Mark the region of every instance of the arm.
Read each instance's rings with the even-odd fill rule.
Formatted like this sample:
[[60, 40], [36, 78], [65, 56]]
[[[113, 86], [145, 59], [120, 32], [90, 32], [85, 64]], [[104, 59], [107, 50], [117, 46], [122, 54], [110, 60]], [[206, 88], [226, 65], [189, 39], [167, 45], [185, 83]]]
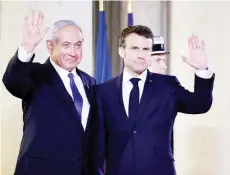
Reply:
[[195, 80], [194, 93], [190, 92], [180, 85], [179, 81], [175, 78], [176, 90], [175, 89], [176, 94], [176, 98], [177, 110], [179, 112], [190, 114], [199, 114], [207, 112], [211, 107], [212, 103], [212, 94], [214, 79], [215, 75], [214, 74], [211, 78], [207, 79], [202, 78], [196, 75], [195, 76]]
[[19, 47], [19, 48], [8, 64], [8, 65], [5, 72], [3, 76], [3, 80], [2, 80], [7, 90], [13, 95], [17, 97], [22, 99], [25, 98], [33, 91], [34, 87], [34, 83], [31, 77], [31, 72], [33, 63], [32, 62], [34, 55], [32, 55], [32, 59], [30, 54], [26, 55], [25, 56], [24, 51], [22, 47]]
[[193, 35], [192, 36], [188, 38], [189, 57], [186, 57], [182, 56], [183, 60], [189, 65], [194, 68], [196, 73], [195, 78], [195, 82], [194, 93], [192, 93], [184, 89], [176, 79], [176, 83], [177, 105], [178, 112], [180, 112], [192, 114], [198, 114], [207, 112], [211, 107], [212, 103], [212, 93], [214, 78], [215, 76], [212, 71], [209, 70], [207, 55], [205, 49], [205, 45], [204, 40], [199, 40], [197, 36]]
[[41, 30], [41, 26], [43, 22], [44, 16], [42, 12], [35, 13], [33, 10], [29, 15], [25, 17], [23, 32], [22, 46], [20, 46], [18, 50], [9, 63], [3, 77], [3, 82], [6, 87], [10, 93], [11, 93], [15, 96], [23, 99], [28, 97], [34, 89], [34, 81], [31, 76], [32, 66], [33, 68], [35, 64], [32, 61], [34, 57], [34, 53], [33, 55], [34, 50], [43, 38], [46, 33], [47, 33], [48, 29], [49, 28], [45, 28], [42, 32]]

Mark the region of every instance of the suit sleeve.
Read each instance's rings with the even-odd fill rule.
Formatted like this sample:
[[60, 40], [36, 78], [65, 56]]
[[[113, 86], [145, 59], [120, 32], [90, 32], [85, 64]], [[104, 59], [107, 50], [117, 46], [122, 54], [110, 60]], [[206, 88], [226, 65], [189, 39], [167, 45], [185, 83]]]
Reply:
[[215, 73], [211, 78], [207, 79], [204, 79], [195, 75], [195, 79], [194, 92], [190, 92], [180, 85], [179, 81], [175, 78], [176, 89], [175, 90], [176, 96], [177, 112], [180, 112], [188, 114], [197, 114], [206, 113], [211, 108], [213, 99], [212, 94], [214, 81]]
[[96, 135], [95, 137], [96, 139], [94, 143], [94, 166], [95, 164], [94, 170], [95, 170], [93, 174], [98, 175], [103, 175], [104, 173], [104, 164], [105, 160], [106, 138], [106, 130], [104, 118], [103, 111], [101, 104], [101, 101], [99, 96], [101, 95], [98, 90], [98, 87], [96, 91], [97, 97], [97, 105], [98, 109], [97, 118], [97, 124]]
[[13, 56], [8, 64], [2, 80], [6, 88], [10, 93], [16, 97], [23, 99], [27, 98], [28, 95], [30, 95], [34, 88], [34, 82], [31, 76], [31, 72], [33, 64], [32, 61], [35, 55], [33, 55], [32, 59], [28, 62], [22, 62], [18, 57], [18, 52], [17, 50], [14, 56]]

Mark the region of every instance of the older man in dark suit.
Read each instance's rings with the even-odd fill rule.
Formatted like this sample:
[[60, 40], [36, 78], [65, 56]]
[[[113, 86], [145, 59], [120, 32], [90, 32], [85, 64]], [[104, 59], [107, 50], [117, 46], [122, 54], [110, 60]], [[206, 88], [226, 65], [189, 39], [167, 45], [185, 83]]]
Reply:
[[89, 174], [90, 166], [90, 147], [91, 135], [94, 127], [94, 115], [96, 110], [95, 103], [95, 95], [94, 91], [95, 79], [84, 72], [77, 68], [82, 59], [83, 36], [80, 27], [70, 20], [61, 20], [54, 23], [52, 29], [51, 36], [46, 42], [47, 48], [50, 54], [50, 56], [44, 64], [36, 63], [32, 62], [35, 56], [34, 51], [37, 46], [41, 41], [48, 29], [41, 30], [44, 16], [41, 12], [33, 12], [25, 18], [22, 43], [10, 61], [5, 72], [3, 79], [3, 83], [10, 93], [16, 97], [22, 99], [23, 115], [23, 120], [24, 124], [22, 141], [15, 171], [15, 175], [85, 175]]

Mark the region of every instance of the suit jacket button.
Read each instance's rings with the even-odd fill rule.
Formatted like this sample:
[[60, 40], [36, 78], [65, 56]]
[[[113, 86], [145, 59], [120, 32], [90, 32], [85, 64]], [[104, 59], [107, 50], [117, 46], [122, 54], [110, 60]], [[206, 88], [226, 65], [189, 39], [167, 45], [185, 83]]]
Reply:
[[133, 133], [136, 134], [137, 134], [137, 131], [134, 130]]

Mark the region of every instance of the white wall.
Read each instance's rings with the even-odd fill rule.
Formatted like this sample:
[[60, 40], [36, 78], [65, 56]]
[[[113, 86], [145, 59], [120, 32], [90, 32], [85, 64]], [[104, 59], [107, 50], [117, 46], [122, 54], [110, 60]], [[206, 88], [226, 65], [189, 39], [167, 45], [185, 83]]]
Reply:
[[154, 35], [160, 35], [166, 38], [167, 36], [167, 28], [168, 24], [166, 23], [167, 19], [167, 11], [168, 3], [163, 1], [133, 1], [133, 12], [134, 24], [137, 25], [144, 25], [148, 26], [152, 30]]
[[172, 1], [172, 8], [171, 45], [172, 50], [171, 63], [171, 74], [177, 75], [182, 84], [189, 89], [193, 91], [194, 77], [193, 70], [180, 59], [180, 54], [187, 51], [187, 38], [193, 33], [205, 40], [208, 57], [211, 63], [211, 68], [215, 71], [216, 76], [213, 95], [214, 99], [213, 105], [211, 109], [208, 113], [201, 115], [187, 115], [181, 114], [177, 116], [175, 127], [175, 149], [176, 167], [179, 175], [230, 175], [230, 169], [229, 163], [230, 159], [230, 137], [229, 139], [230, 131], [230, 86], [229, 71], [230, 61], [229, 57], [230, 39], [230, 2], [200, 2]]
[[[62, 19], [71, 19], [81, 26], [82, 28], [85, 40], [83, 52], [83, 60], [79, 67], [93, 76], [92, 40], [92, 1], [76, 1], [68, 2], [64, 1], [54, 2], [38, 2], [2, 1], [2, 16], [0, 58], [0, 75], [1, 79], [7, 64], [11, 57], [15, 52], [21, 40], [23, 19], [30, 8], [43, 10], [45, 17], [45, 23], [50, 26], [55, 20]], [[1, 148], [2, 154], [1, 158], [2, 162], [2, 175], [12, 175], [14, 170], [17, 156], [22, 135], [22, 113], [20, 100], [15, 98], [6, 91], [2, 83], [0, 84], [1, 101], [0, 105], [1, 113], [1, 126], [2, 136], [1, 141], [2, 143]], [[43, 40], [36, 51], [36, 56], [35, 61], [42, 62], [46, 60], [48, 53], [46, 50], [44, 41]]]

